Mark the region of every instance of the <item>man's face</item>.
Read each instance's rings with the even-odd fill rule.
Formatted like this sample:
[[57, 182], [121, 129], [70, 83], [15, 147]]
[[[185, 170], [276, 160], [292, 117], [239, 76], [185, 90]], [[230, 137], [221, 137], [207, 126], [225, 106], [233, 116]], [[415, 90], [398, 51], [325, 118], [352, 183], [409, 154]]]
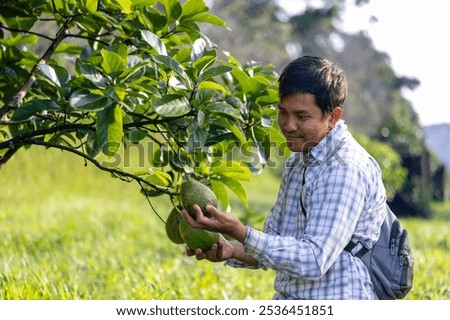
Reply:
[[326, 133], [332, 129], [340, 118], [342, 111], [340, 107], [335, 107], [330, 114], [324, 114], [316, 103], [314, 95], [307, 93], [294, 93], [283, 98], [279, 104], [278, 123], [280, 128], [288, 143], [290, 151], [307, 153], [310, 149], [316, 145], [325, 137]]

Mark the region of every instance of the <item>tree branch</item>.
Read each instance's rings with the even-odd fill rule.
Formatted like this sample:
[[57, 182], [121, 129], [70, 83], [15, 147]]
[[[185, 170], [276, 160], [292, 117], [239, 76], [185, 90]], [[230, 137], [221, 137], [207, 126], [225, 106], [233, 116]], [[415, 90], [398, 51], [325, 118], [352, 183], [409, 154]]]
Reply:
[[36, 35], [37, 36], [48, 40], [53, 41], [54, 39], [46, 35], [35, 32], [29, 30], [25, 30], [12, 28], [7, 27], [2, 24], [0, 24], [0, 28], [1, 28], [8, 31], [13, 32], [28, 34]]
[[24, 82], [20, 89], [17, 92], [0, 110], [0, 119], [4, 120], [5, 116], [12, 110], [16, 109], [25, 96], [32, 86], [36, 79], [34, 74], [39, 68], [39, 64], [43, 64], [52, 56], [56, 49], [66, 36], [68, 31], [66, 22], [59, 30], [56, 35], [52, 42], [46, 51], [43, 55], [33, 67], [30, 72], [28, 78]]
[[7, 148], [9, 149], [13, 149], [17, 146], [20, 146], [24, 140], [58, 132], [73, 132], [82, 129], [89, 129], [94, 130], [93, 125], [95, 124], [93, 123], [89, 124], [69, 124], [57, 126], [45, 129], [38, 130], [25, 132], [19, 134], [15, 136], [10, 139], [0, 143], [0, 150]]
[[18, 151], [20, 147], [16, 147], [18, 148], [11, 148], [2, 156], [0, 156], [0, 170], [5, 163]]
[[[67, 146], [54, 144], [40, 140], [36, 139], [26, 139], [21, 142], [21, 146], [26, 145], [37, 145], [44, 146], [48, 148], [53, 148], [62, 150], [67, 151], [81, 157], [87, 161], [91, 163], [101, 170], [109, 172], [114, 175], [128, 182], [133, 180], [138, 182], [141, 185], [145, 185], [153, 189], [158, 192], [166, 194], [170, 196], [176, 195], [168, 189], [151, 183], [145, 179], [127, 172], [115, 168], [111, 168], [103, 166], [100, 162], [93, 158], [87, 155], [80, 151]], [[0, 165], [2, 164], [2, 160], [0, 158]]]
[[[78, 38], [86, 40], [89, 40], [101, 43], [105, 45], [109, 45], [109, 43], [105, 41], [100, 40], [96, 37], [92, 37], [80, 35], [68, 34], [67, 37], [74, 38]], [[98, 37], [102, 37], [104, 35], [98, 35]]]

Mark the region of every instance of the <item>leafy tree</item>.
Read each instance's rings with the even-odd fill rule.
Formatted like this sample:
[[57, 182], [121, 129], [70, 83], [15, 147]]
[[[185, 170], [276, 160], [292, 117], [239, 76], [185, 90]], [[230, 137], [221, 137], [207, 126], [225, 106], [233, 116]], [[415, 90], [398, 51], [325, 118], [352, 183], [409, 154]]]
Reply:
[[389, 144], [374, 140], [369, 138], [363, 134], [356, 132], [352, 132], [355, 138], [377, 161], [382, 171], [382, 177], [388, 200], [392, 200], [398, 190], [402, 188], [405, 182], [407, 175], [407, 170], [402, 165], [402, 160], [400, 156]]
[[272, 64], [279, 68], [283, 66], [289, 59], [284, 46], [289, 42], [290, 32], [290, 25], [279, 20], [280, 8], [273, 0], [254, 0], [242, 1], [214, 0], [210, 11], [224, 18], [229, 26], [230, 30], [219, 28], [208, 29], [207, 34], [214, 38], [220, 46], [225, 47], [232, 51], [237, 59], [244, 61], [256, 60]]
[[392, 113], [389, 115], [380, 129], [380, 135], [379, 139], [390, 143], [402, 156], [411, 155], [420, 155], [422, 152], [425, 144], [423, 131], [419, 123], [419, 119], [417, 113], [411, 109], [409, 103], [403, 98], [397, 98], [392, 105]]
[[[210, 12], [204, 0], [188, 0], [183, 3], [175, 0], [1, 0], [0, 5], [0, 148], [0, 168], [19, 150], [34, 145], [63, 150], [72, 153], [123, 180], [138, 183], [147, 197], [165, 194], [176, 202], [180, 184], [184, 176], [208, 179], [223, 208], [229, 205], [228, 189], [232, 191], [246, 205], [246, 194], [240, 180], [250, 179], [252, 169], [265, 165], [276, 142], [276, 148], [284, 149], [279, 134], [272, 124], [276, 114], [272, 106], [277, 101], [276, 74], [272, 66], [256, 63], [242, 64], [228, 52], [223, 60], [218, 57], [218, 49], [201, 29], [204, 24], [227, 28], [225, 21]], [[138, 170], [125, 166], [120, 153], [137, 145], [146, 145], [151, 157]], [[249, 163], [224, 156], [236, 149], [258, 161]]]
[[[346, 71], [349, 81], [349, 92], [344, 108], [344, 119], [353, 131], [366, 135], [370, 140], [361, 136], [359, 140], [376, 157], [382, 168], [384, 180], [389, 199], [399, 193], [425, 195], [421, 190], [432, 189], [431, 185], [422, 183], [428, 179], [418, 179], [410, 182], [410, 175], [406, 173], [404, 158], [413, 155], [426, 154], [426, 148], [423, 142], [423, 135], [418, 118], [410, 102], [402, 97], [402, 88], [414, 89], [420, 83], [418, 79], [397, 75], [392, 68], [388, 54], [375, 49], [371, 38], [363, 31], [353, 34], [341, 31], [339, 23], [344, 9], [352, 2], [356, 5], [363, 5], [369, 1], [324, 0], [304, 3], [304, 10], [295, 14], [284, 12], [282, 7], [277, 7], [279, 1], [268, 1], [253, 0], [239, 3], [225, 0], [215, 0], [212, 10], [221, 14], [230, 11], [227, 21], [234, 24], [231, 32], [216, 28], [214, 33], [221, 43], [225, 43], [232, 48], [236, 56], [266, 61], [277, 61], [278, 68], [285, 65], [289, 60], [301, 55], [316, 55], [326, 57], [342, 66]], [[408, 196], [408, 203], [426, 203], [427, 201], [414, 196]], [[263, 36], [265, 43], [273, 44], [269, 50], [259, 42]], [[423, 172], [427, 172], [428, 161], [423, 161]], [[252, 10], [257, 3], [262, 3], [258, 10]], [[274, 35], [268, 29], [277, 31]], [[240, 41], [232, 41], [236, 39], [245, 39]]]

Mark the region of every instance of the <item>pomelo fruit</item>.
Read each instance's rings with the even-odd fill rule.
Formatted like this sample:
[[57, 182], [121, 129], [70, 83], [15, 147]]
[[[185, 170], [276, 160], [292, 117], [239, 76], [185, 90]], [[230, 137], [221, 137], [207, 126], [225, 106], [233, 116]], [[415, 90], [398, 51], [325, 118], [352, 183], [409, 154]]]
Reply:
[[214, 243], [218, 243], [219, 239], [219, 233], [191, 227], [187, 221], [182, 218], [179, 223], [179, 228], [181, 236], [188, 247], [194, 250], [198, 248], [205, 252], [209, 251], [211, 247]]
[[202, 183], [192, 178], [182, 183], [180, 191], [180, 195], [182, 206], [188, 211], [191, 216], [196, 217], [196, 214], [193, 205], [196, 204], [201, 208], [204, 215], [208, 215], [205, 209], [206, 205], [210, 204], [217, 208], [217, 199], [214, 193], [209, 187]]
[[181, 236], [179, 226], [179, 222], [184, 219], [183, 218], [179, 212], [180, 208], [173, 208], [166, 220], [165, 229], [166, 233], [168, 237], [173, 243], [178, 244], [183, 244], [184, 242], [183, 238]]

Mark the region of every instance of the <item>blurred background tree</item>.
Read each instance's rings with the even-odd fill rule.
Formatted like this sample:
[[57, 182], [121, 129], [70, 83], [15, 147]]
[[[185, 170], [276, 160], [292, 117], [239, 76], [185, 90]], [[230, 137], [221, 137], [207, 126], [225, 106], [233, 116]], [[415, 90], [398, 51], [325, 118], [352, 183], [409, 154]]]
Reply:
[[242, 61], [255, 60], [274, 64], [278, 72], [291, 60], [302, 55], [313, 55], [326, 57], [342, 66], [347, 74], [349, 82], [349, 94], [344, 107], [344, 118], [349, 126], [359, 139], [377, 159], [383, 168], [383, 173], [391, 205], [401, 215], [417, 215], [427, 217], [431, 215], [429, 204], [431, 200], [445, 200], [445, 170], [443, 166], [426, 146], [423, 131], [420, 125], [419, 119], [410, 102], [403, 97], [401, 91], [404, 87], [413, 90], [421, 83], [418, 79], [396, 74], [391, 65], [390, 59], [387, 53], [376, 50], [370, 37], [363, 31], [350, 35], [339, 28], [345, 7], [351, 5], [363, 6], [370, 1], [349, 1], [341, 0], [305, 1], [300, 5], [306, 8], [300, 13], [291, 14], [281, 1], [271, 0], [253, 0], [242, 2], [226, 0], [211, 0], [212, 12], [225, 18], [230, 27], [231, 31], [216, 29], [208, 31], [208, 35], [221, 46], [229, 48]]
[[[155, 129], [160, 136], [155, 142], [159, 145], [152, 159], [165, 159], [166, 145], [184, 155], [182, 168], [171, 162], [170, 174], [179, 170], [185, 173], [195, 170], [198, 175], [211, 175], [200, 164], [208, 161], [209, 154], [201, 152], [199, 158], [192, 141], [201, 141], [200, 147], [211, 148], [213, 142], [232, 141], [231, 146], [244, 145], [244, 154], [256, 147], [258, 159], [267, 162], [270, 156], [270, 139], [282, 139], [274, 128], [276, 114], [270, 109], [276, 98], [276, 91], [272, 86], [277, 73], [291, 60], [302, 55], [323, 56], [341, 65], [347, 73], [350, 85], [348, 98], [344, 106], [344, 118], [356, 137], [377, 159], [381, 166], [391, 206], [399, 214], [430, 217], [429, 201], [445, 199], [446, 170], [426, 145], [419, 119], [410, 102], [403, 97], [401, 91], [405, 87], [412, 90], [420, 84], [418, 79], [396, 74], [391, 65], [389, 55], [375, 49], [371, 39], [364, 31], [349, 34], [341, 30], [340, 24], [346, 5], [365, 5], [369, 0], [330, 0], [298, 2], [305, 6], [302, 12], [290, 13], [281, 0], [251, 0], [247, 1], [209, 0], [211, 16], [203, 1], [135, 1], [124, 3], [89, 1], [82, 2], [34, 0], [29, 3], [22, 0], [13, 5], [10, 1], [1, 2], [3, 21], [0, 30], [2, 42], [2, 76], [0, 98], [6, 101], [17, 93], [16, 79], [25, 79], [37, 58], [52, 48], [52, 61], [37, 74], [38, 80], [30, 92], [40, 94], [41, 103], [27, 97], [29, 114], [15, 113], [16, 124], [4, 122], [9, 130], [0, 130], [3, 137], [1, 165], [17, 150], [10, 147], [10, 134], [19, 136], [23, 130], [43, 130], [41, 145], [64, 146], [76, 145], [89, 162], [100, 151], [111, 157], [118, 150], [100, 150], [99, 145], [112, 138], [118, 147], [124, 140], [134, 144], [147, 137], [154, 137]], [[165, 192], [172, 196], [176, 194], [178, 177], [149, 172], [128, 174], [103, 167], [120, 177], [144, 182], [156, 193]], [[77, 137], [65, 132], [51, 137], [44, 134], [55, 124], [71, 122], [76, 126]], [[36, 111], [54, 112], [54, 116], [44, 115], [45, 125], [37, 128], [30, 117]], [[218, 108], [205, 122], [203, 106], [212, 102]], [[117, 80], [112, 90], [104, 90], [102, 74]], [[124, 46], [145, 47], [138, 58], [126, 52]], [[136, 103], [143, 103], [142, 91], [151, 98], [147, 109], [135, 108]], [[57, 96], [63, 106], [60, 110], [53, 102], [42, 98], [47, 94]], [[181, 134], [167, 138], [172, 126], [189, 129]], [[124, 8], [146, 6], [155, 6], [142, 14]], [[54, 35], [58, 29], [66, 30], [79, 27], [79, 33]], [[55, 19], [36, 19], [42, 12], [55, 13]], [[229, 150], [218, 143], [216, 147], [222, 158]], [[149, 79], [150, 86], [141, 87], [143, 75]], [[163, 172], [164, 161], [151, 163]], [[81, 12], [80, 16], [68, 15], [74, 7]], [[79, 78], [68, 79], [67, 74], [78, 74]], [[261, 89], [265, 90], [266, 99], [258, 96]], [[216, 114], [228, 115], [229, 121], [225, 121]], [[237, 112], [234, 118], [224, 108]], [[192, 158], [192, 164], [185, 166], [187, 158]], [[243, 197], [240, 187], [233, 190]], [[223, 105], [219, 103], [224, 96], [228, 99]], [[253, 144], [245, 151], [246, 141]], [[59, 81], [68, 88], [58, 88]], [[146, 64], [146, 59], [153, 59], [151, 65]], [[17, 30], [28, 30], [19, 36]], [[14, 66], [19, 63], [24, 64], [20, 69]], [[31, 141], [22, 141], [22, 147]], [[225, 75], [232, 70], [230, 79]], [[100, 14], [99, 8], [108, 14]]]

